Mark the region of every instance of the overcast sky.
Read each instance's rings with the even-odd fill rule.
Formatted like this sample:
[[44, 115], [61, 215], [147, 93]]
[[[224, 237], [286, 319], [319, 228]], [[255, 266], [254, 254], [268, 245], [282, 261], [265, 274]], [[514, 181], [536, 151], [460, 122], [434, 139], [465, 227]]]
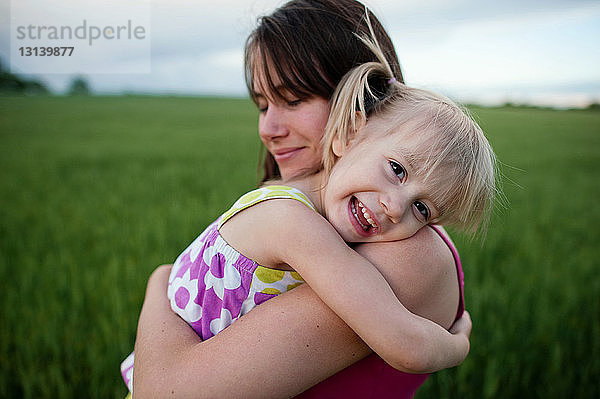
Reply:
[[[464, 102], [497, 103], [508, 101], [558, 106], [584, 106], [591, 102], [600, 102], [600, 1], [596, 0], [371, 0], [365, 1], [380, 19], [392, 37], [408, 84], [433, 89]], [[91, 74], [86, 76], [94, 91], [103, 93], [134, 92], [169, 94], [245, 95], [242, 66], [243, 45], [258, 16], [271, 11], [284, 1], [270, 0], [151, 0], [149, 33], [151, 49], [150, 73], [124, 74]], [[5, 66], [9, 62], [11, 30], [9, 0], [0, 0], [0, 56]], [[64, 91], [73, 76], [65, 74], [31, 75], [44, 81], [55, 91]], [[43, 3], [68, 8], [69, 4], [83, 4], [82, 0], [11, 0], [31, 4], [32, 17]], [[94, 3], [103, 5], [108, 16], [114, 0], [88, 0], [87, 4]], [[122, 55], [116, 62], [133, 62]]]

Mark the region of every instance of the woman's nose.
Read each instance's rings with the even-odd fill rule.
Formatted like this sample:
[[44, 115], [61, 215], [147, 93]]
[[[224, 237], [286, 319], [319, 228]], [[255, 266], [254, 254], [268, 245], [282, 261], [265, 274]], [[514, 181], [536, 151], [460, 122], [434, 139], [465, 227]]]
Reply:
[[276, 105], [271, 105], [262, 115], [259, 122], [259, 135], [264, 140], [271, 140], [286, 136], [289, 132], [285, 123], [284, 117]]

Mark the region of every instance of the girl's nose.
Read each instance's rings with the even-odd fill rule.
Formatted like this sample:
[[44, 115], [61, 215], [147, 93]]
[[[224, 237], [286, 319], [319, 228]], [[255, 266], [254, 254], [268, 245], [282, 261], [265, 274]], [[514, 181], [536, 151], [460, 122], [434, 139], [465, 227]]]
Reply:
[[390, 220], [393, 224], [399, 223], [402, 219], [404, 215], [410, 204], [409, 203], [410, 199], [405, 195], [394, 193], [395, 194], [380, 195], [380, 204], [385, 214]]
[[286, 136], [289, 132], [286, 126], [284, 117], [276, 105], [270, 105], [266, 111], [262, 115], [259, 122], [259, 135], [264, 140], [272, 140]]

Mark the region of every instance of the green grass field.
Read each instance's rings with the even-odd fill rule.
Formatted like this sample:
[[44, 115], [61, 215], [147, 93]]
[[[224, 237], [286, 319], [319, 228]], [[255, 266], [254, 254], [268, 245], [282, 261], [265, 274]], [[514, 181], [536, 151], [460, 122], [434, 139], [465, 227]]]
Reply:
[[[0, 348], [0, 398], [122, 398], [127, 391], [120, 379], [119, 364], [133, 347], [137, 319], [149, 273], [160, 263], [171, 263], [196, 235], [240, 194], [256, 185], [256, 162], [259, 150], [256, 128], [257, 112], [248, 100], [149, 97], [0, 97]], [[594, 175], [600, 170], [600, 112], [504, 108], [492, 109], [472, 108], [502, 161], [508, 207], [497, 210], [484, 244], [454, 235], [465, 265], [467, 306], [474, 320], [470, 356], [460, 367], [441, 372], [430, 379], [416, 398], [600, 397], [600, 293], [599, 260], [600, 186]]]

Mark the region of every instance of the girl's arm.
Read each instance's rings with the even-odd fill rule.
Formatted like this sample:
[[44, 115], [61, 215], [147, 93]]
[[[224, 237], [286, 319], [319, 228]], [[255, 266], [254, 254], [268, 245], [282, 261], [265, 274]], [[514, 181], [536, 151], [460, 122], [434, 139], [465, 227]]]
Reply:
[[[162, 266], [150, 278], [138, 326], [134, 383], [135, 398], [168, 397], [175, 393], [177, 397], [288, 397], [296, 395], [364, 357], [370, 350], [314, 293], [307, 285], [300, 286], [261, 305], [206, 342], [202, 342], [187, 324], [171, 311], [166, 292], [170, 267]], [[430, 318], [443, 326], [449, 325], [456, 312], [458, 289], [455, 265], [450, 251], [437, 234], [427, 227], [411, 238], [399, 242], [363, 244], [355, 248], [373, 262], [388, 280], [401, 301], [414, 312]], [[455, 324], [456, 333], [467, 339], [471, 328], [470, 318], [466, 315]], [[451, 303], [452, 309], [440, 313], [447, 303]], [[233, 362], [221, 362], [229, 358]]]
[[[334, 228], [323, 217], [296, 201], [272, 200], [245, 210], [252, 219], [261, 221], [260, 228], [254, 230], [255, 235], [251, 241], [260, 243], [260, 250], [255, 254], [266, 253], [274, 256], [270, 263], [268, 254], [265, 258], [267, 264], [286, 263], [293, 266], [321, 299], [357, 333], [368, 346], [394, 368], [408, 372], [425, 373], [460, 364], [468, 351], [468, 340], [453, 335], [435, 323], [412, 313], [405, 308], [381, 273], [373, 264], [346, 245]], [[230, 242], [225, 234], [224, 239], [235, 247], [237, 241]], [[242, 227], [239, 231], [250, 231], [236, 223], [235, 227]], [[327, 254], [327, 261], [325, 265], [323, 254]], [[268, 248], [263, 247], [265, 242], [269, 243]]]

